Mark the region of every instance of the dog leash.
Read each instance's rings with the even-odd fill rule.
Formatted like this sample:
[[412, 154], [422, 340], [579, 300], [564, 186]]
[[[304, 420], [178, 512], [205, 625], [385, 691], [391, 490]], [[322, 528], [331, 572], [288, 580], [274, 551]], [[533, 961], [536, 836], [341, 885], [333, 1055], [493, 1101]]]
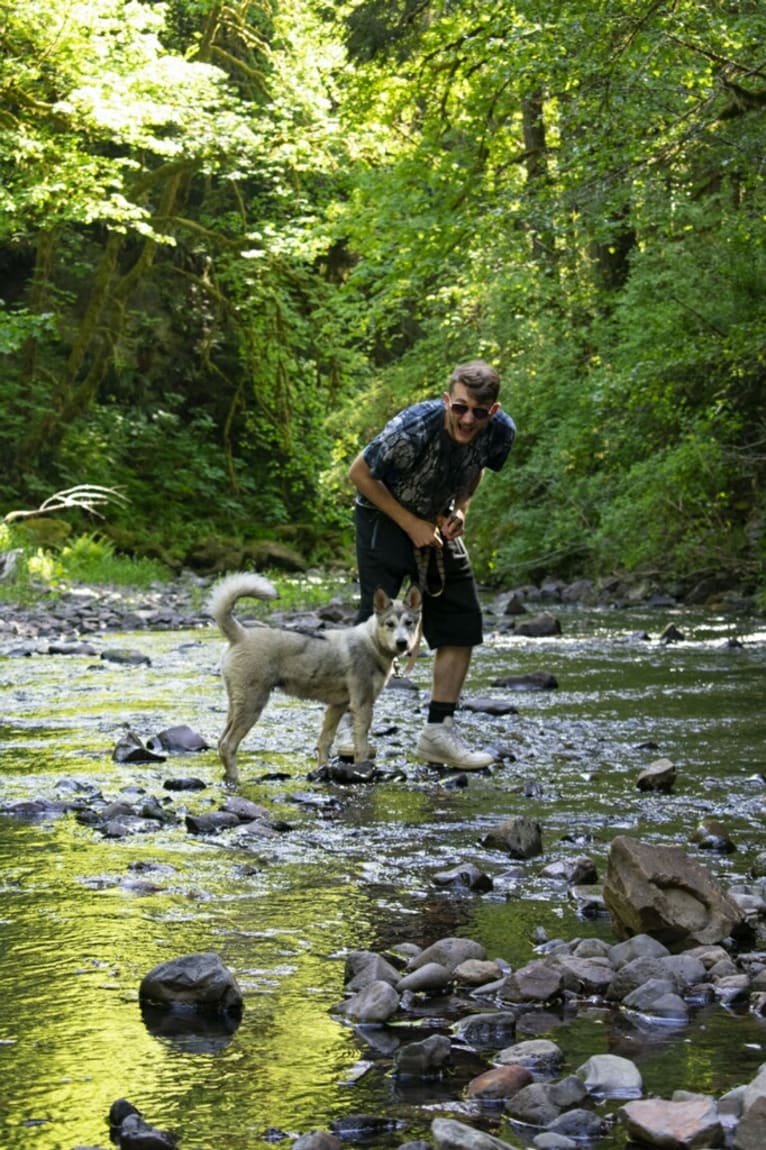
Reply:
[[[444, 553], [442, 547], [427, 546], [420, 548], [414, 548], [418, 574], [418, 584], [422, 593], [435, 598], [443, 594], [446, 585]], [[429, 573], [432, 557], [435, 561], [437, 582], [435, 590], [429, 586]]]

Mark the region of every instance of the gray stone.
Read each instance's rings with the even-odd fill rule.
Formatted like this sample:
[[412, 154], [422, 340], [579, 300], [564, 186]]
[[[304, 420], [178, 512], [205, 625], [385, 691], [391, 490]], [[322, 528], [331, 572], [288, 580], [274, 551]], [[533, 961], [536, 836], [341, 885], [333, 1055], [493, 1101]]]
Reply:
[[183, 956], [157, 965], [144, 976], [139, 987], [139, 1000], [160, 1005], [193, 1005], [199, 1008], [225, 1011], [242, 1009], [243, 997], [234, 977], [215, 952], [207, 952]]
[[455, 1027], [455, 1036], [469, 1046], [479, 1049], [489, 1048], [500, 1049], [515, 1038], [516, 1024], [516, 1014], [509, 1011], [495, 1011], [470, 1015], [460, 1020]]
[[394, 1072], [396, 1076], [424, 1078], [433, 1078], [441, 1075], [451, 1056], [451, 1043], [447, 1037], [440, 1035], [433, 1035], [419, 1042], [409, 1043], [399, 1048], [394, 1058]]
[[495, 1060], [499, 1064], [517, 1063], [535, 1070], [548, 1073], [556, 1070], [561, 1064], [563, 1060], [563, 1054], [561, 1048], [555, 1043], [547, 1039], [530, 1039], [515, 1044], [500, 1051]]
[[624, 941], [612, 946], [609, 952], [609, 957], [614, 966], [618, 969], [637, 958], [646, 957], [658, 958], [668, 955], [670, 952], [667, 947], [656, 939], [647, 934], [637, 934]]
[[547, 1127], [561, 1114], [561, 1108], [554, 1100], [551, 1095], [551, 1083], [535, 1082], [521, 1089], [511, 1098], [506, 1101], [504, 1108], [507, 1115], [514, 1120], [533, 1126], [542, 1127]]
[[546, 960], [533, 960], [533, 961], [509, 975], [504, 981], [500, 995], [504, 1001], [522, 1003], [530, 1002], [541, 1003], [552, 1001], [560, 996], [563, 983], [560, 970]]
[[480, 944], [469, 939], [448, 937], [440, 940], [427, 947], [407, 962], [407, 970], [412, 971], [431, 962], [435, 962], [445, 967], [451, 972], [463, 962], [472, 959], [484, 960], [487, 956], [485, 948]]
[[618, 836], [611, 843], [604, 889], [604, 899], [611, 913], [616, 933], [625, 937], [638, 933], [649, 933], [675, 952], [706, 943], [716, 943], [745, 927], [744, 916], [734, 902], [726, 896], [705, 868], [679, 848]]
[[637, 1066], [628, 1059], [613, 1054], [598, 1054], [591, 1057], [577, 1069], [576, 1074], [581, 1077], [588, 1092], [601, 1098], [628, 1097], [639, 1097], [643, 1087], [642, 1076]]
[[332, 1013], [340, 1014], [362, 1023], [378, 1023], [387, 1021], [399, 1008], [400, 996], [389, 983], [382, 980], [377, 980], [370, 983], [359, 992], [332, 1008]]
[[480, 1130], [453, 1119], [435, 1118], [431, 1125], [431, 1131], [437, 1150], [516, 1150], [510, 1144]]
[[697, 1098], [687, 1101], [669, 1101], [657, 1098], [629, 1102], [620, 1109], [619, 1116], [632, 1138], [650, 1145], [681, 1150], [720, 1146], [723, 1140], [723, 1132], [715, 1100], [704, 1098]]
[[384, 981], [395, 987], [401, 976], [400, 972], [384, 958], [375, 952], [367, 951], [351, 951], [346, 955], [344, 975], [346, 989], [355, 992], [375, 981]]
[[539, 822], [526, 816], [519, 816], [506, 820], [487, 833], [482, 843], [489, 848], [507, 851], [512, 858], [527, 859], [543, 854], [542, 831]]
[[409, 991], [415, 993], [439, 993], [445, 990], [453, 980], [453, 975], [448, 968], [437, 962], [427, 962], [399, 979], [396, 987], [399, 992]]

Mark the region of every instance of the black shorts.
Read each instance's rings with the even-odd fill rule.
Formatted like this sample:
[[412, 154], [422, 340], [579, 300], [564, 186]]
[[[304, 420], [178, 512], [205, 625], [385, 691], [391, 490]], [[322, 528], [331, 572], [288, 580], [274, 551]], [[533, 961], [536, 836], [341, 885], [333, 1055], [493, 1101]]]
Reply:
[[[356, 545], [361, 598], [357, 621], [362, 621], [372, 615], [374, 591], [380, 586], [393, 598], [397, 596], [404, 582], [421, 584], [414, 546], [406, 533], [385, 514], [357, 503], [355, 507]], [[469, 555], [462, 540], [445, 541], [442, 551], [444, 562], [444, 588], [441, 594], [423, 594], [423, 633], [430, 648], [449, 646], [474, 647], [483, 642], [482, 614]], [[441, 580], [436, 565], [436, 555], [431, 555], [427, 584], [433, 591], [441, 588]]]

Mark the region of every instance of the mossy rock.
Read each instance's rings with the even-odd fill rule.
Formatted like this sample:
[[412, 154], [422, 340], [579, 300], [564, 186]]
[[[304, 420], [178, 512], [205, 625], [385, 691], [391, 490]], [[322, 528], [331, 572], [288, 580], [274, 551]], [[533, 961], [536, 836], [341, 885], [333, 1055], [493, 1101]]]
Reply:
[[72, 532], [72, 525], [64, 520], [52, 517], [40, 516], [30, 518], [14, 524], [14, 531], [19, 535], [24, 537], [26, 543], [30, 546], [45, 548], [59, 548]]
[[304, 556], [294, 548], [282, 542], [274, 540], [259, 540], [245, 546], [244, 553], [247, 563], [259, 570], [274, 568], [280, 570], [298, 572], [306, 570], [308, 564]]

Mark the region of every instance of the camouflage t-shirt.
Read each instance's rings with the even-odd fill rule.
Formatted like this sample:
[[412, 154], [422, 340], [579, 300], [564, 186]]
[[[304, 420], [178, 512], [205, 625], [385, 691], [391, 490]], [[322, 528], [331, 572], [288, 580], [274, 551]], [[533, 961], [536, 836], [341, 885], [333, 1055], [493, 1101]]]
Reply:
[[[445, 407], [442, 399], [421, 402], [397, 414], [365, 448], [363, 454], [373, 477], [382, 482], [402, 506], [421, 518], [434, 521], [454, 501], [458, 503], [472, 493], [484, 468], [500, 471], [509, 453], [517, 431], [513, 419], [501, 410], [492, 417], [469, 444], [455, 443], [444, 428]], [[356, 498], [363, 506], [372, 506], [362, 495]]]

